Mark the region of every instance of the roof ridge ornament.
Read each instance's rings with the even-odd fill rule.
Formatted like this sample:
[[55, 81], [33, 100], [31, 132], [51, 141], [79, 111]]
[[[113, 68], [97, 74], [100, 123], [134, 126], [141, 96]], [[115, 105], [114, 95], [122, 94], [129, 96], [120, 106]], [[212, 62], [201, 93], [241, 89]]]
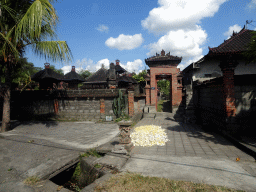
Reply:
[[50, 63], [44, 63], [45, 69], [49, 69], [50, 67]]
[[162, 48], [161, 55], [161, 56], [165, 56], [165, 52]]

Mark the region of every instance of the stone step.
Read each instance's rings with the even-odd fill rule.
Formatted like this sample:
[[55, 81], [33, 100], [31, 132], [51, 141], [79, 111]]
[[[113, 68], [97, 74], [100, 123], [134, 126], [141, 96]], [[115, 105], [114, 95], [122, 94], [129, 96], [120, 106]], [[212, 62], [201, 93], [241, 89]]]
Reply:
[[146, 113], [156, 113], [156, 110], [155, 106], [146, 106], [143, 108], [143, 112]]
[[154, 113], [144, 113], [143, 116], [143, 118], [155, 118], [156, 116], [156, 114]]

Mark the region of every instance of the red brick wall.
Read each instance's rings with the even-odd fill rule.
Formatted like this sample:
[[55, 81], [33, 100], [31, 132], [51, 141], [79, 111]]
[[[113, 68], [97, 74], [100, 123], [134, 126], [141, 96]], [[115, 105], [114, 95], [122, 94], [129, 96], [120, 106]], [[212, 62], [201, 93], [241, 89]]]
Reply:
[[150, 86], [148, 85], [145, 86], [146, 98], [146, 105], [150, 105]]
[[101, 114], [105, 114], [105, 103], [104, 99], [100, 99], [100, 112]]
[[130, 117], [132, 117], [134, 114], [134, 91], [128, 91], [128, 112]]
[[179, 106], [182, 100], [182, 85], [180, 84], [178, 84], [177, 75], [179, 75], [179, 71], [181, 71], [175, 66], [160, 66], [156, 67], [151, 67], [150, 69], [151, 83], [151, 87], [155, 87], [155, 91], [151, 89], [151, 105], [155, 105], [157, 102], [157, 85], [156, 76], [159, 75], [163, 74], [167, 75], [171, 75], [171, 86], [172, 92], [171, 90], [172, 96], [171, 94], [172, 101], [172, 105], [175, 106]]

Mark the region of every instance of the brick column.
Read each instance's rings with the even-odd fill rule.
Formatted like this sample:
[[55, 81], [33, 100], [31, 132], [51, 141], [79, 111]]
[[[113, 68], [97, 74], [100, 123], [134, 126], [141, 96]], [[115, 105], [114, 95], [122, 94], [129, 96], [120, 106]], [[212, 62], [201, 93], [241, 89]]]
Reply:
[[128, 108], [129, 112], [128, 112], [130, 117], [132, 117], [134, 114], [134, 91], [128, 91]]
[[235, 116], [236, 111], [235, 100], [234, 80], [234, 70], [237, 65], [237, 62], [233, 61], [225, 61], [220, 63], [220, 66], [223, 73], [223, 93], [225, 110], [227, 117], [230, 117]]
[[58, 99], [54, 99], [54, 114], [57, 115], [59, 110], [59, 104]]
[[146, 105], [150, 105], [150, 85], [146, 85], [145, 87], [146, 97]]
[[105, 104], [104, 99], [100, 99], [100, 114], [103, 115], [105, 114]]

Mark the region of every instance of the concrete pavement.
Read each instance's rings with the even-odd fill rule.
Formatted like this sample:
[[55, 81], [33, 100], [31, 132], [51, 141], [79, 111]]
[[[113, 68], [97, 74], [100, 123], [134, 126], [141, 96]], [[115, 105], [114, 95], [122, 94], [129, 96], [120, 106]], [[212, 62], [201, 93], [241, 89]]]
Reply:
[[223, 158], [227, 158], [234, 161], [238, 158], [242, 161], [256, 161], [253, 157], [237, 148], [234, 144], [229, 141], [222, 136], [216, 133], [210, 132], [205, 132], [201, 127], [197, 125], [187, 124], [180, 122], [175, 122], [170, 113], [157, 113], [155, 119], [151, 118], [145, 118], [140, 121], [136, 126], [136, 127], [144, 125], [154, 125], [161, 126], [165, 130], [170, 141], [166, 142], [165, 146], [139, 147], [135, 147], [132, 152], [132, 154], [155, 155], [183, 156], [190, 157], [195, 157], [216, 158], [218, 159]]
[[[240, 190], [251, 191], [256, 191], [256, 165], [254, 157], [237, 148], [235, 145], [223, 137], [215, 133], [206, 132], [199, 126], [187, 124], [175, 121], [170, 113], [156, 113], [155, 118], [143, 118], [136, 126], [155, 124], [165, 129], [169, 140], [165, 146], [139, 147], [134, 147], [129, 158], [123, 158], [118, 155], [111, 153], [114, 145], [119, 143], [117, 135], [119, 130], [116, 124], [92, 124], [89, 122], [78, 123], [70, 122], [41, 122], [33, 123], [29, 122], [19, 125], [11, 131], [0, 134], [0, 191], [38, 191], [34, 188], [31, 188], [23, 184], [23, 180], [29, 176], [37, 175], [42, 178], [53, 174], [78, 161], [79, 152], [98, 145], [97, 149], [103, 152], [109, 152], [106, 156], [98, 160], [102, 164], [116, 165], [123, 172], [127, 171], [140, 173], [144, 175], [162, 177], [178, 180], [190, 181], [223, 186]], [[56, 186], [49, 182], [42, 191], [56, 191]], [[81, 191], [91, 191], [95, 185], [91, 184]], [[105, 179], [99, 179], [101, 183]], [[240, 161], [235, 160], [240, 157]], [[61, 189], [61, 191], [66, 191], [66, 189]]]
[[[32, 188], [24, 185], [23, 181], [27, 178], [32, 176], [36, 176], [41, 179], [45, 179], [55, 175], [79, 161], [79, 153], [85, 151], [90, 148], [96, 147], [107, 142], [117, 135], [119, 131], [117, 124], [97, 124], [89, 122], [23, 122], [23, 123], [15, 125], [14, 129], [4, 133], [0, 133], [0, 191], [6, 192], [25, 191], [38, 191]], [[56, 191], [57, 186], [52, 184], [49, 186], [55, 186], [51, 191]], [[45, 189], [50, 185], [41, 185], [45, 187], [42, 191], [50, 191]], [[65, 189], [60, 190], [65, 192]]]
[[[122, 163], [113, 163], [115, 167], [123, 163], [124, 165], [119, 171], [125, 172], [127, 171], [140, 173], [145, 176], [152, 176], [168, 178], [174, 180], [191, 181], [197, 183], [202, 183], [227, 187], [239, 190], [252, 191], [256, 191], [256, 167], [255, 158], [247, 153], [239, 149], [231, 142], [219, 134], [210, 132], [206, 132], [199, 126], [175, 121], [171, 113], [156, 113], [155, 118], [148, 116], [150, 118], [143, 118], [135, 127], [151, 124], [161, 126], [166, 132], [170, 141], [166, 142], [166, 146], [159, 146], [145, 147], [135, 146], [131, 152], [131, 156], [128, 160], [119, 158]], [[109, 163], [109, 159], [115, 157], [115, 154], [108, 153], [105, 163]], [[104, 164], [104, 157], [100, 162]], [[87, 187], [85, 191], [93, 188]], [[237, 157], [241, 160], [236, 161]]]

